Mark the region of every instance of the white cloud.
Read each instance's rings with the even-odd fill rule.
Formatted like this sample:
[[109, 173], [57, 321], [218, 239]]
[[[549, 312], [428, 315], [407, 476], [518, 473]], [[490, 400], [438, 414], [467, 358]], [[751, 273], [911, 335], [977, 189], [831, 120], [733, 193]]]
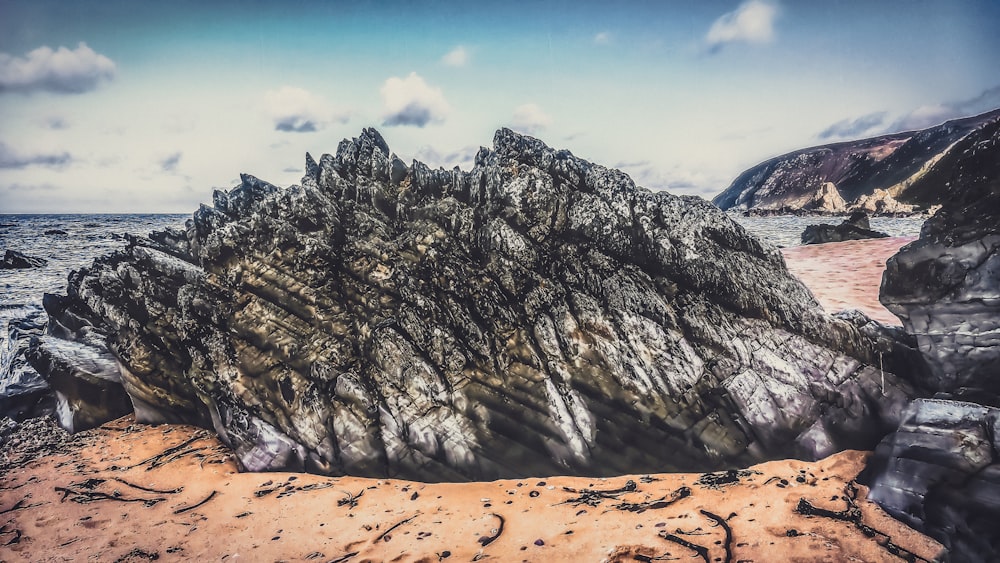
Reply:
[[536, 134], [553, 123], [553, 119], [540, 108], [537, 104], [531, 103], [527, 103], [519, 106], [515, 109], [509, 125], [511, 129], [531, 135]]
[[981, 92], [972, 98], [947, 102], [939, 104], [921, 106], [898, 119], [885, 130], [888, 132], [894, 132], [916, 130], [931, 127], [953, 119], [975, 115], [1000, 107], [1000, 86], [995, 86]]
[[101, 82], [113, 79], [117, 70], [116, 65], [111, 59], [94, 51], [82, 41], [74, 51], [62, 46], [55, 50], [45, 45], [31, 51], [24, 57], [18, 57], [5, 53], [0, 53], [0, 92], [15, 92], [28, 93], [38, 91], [75, 94], [86, 92], [95, 89]]
[[853, 119], [844, 119], [831, 125], [817, 135], [821, 139], [827, 139], [832, 137], [845, 138], [856, 137], [868, 132], [884, 123], [887, 112], [881, 111], [872, 113]]
[[596, 34], [593, 39], [593, 42], [598, 45], [607, 45], [611, 43], [613, 38], [612, 34], [607, 31], [603, 31]]
[[431, 146], [424, 146], [418, 149], [414, 157], [415, 159], [424, 163], [431, 167], [441, 167], [446, 169], [450, 169], [456, 166], [464, 170], [470, 170], [474, 165], [475, 157], [478, 152], [480, 147], [470, 145], [451, 152], [441, 152]]
[[423, 127], [429, 123], [438, 123], [443, 122], [450, 109], [441, 89], [428, 85], [424, 79], [414, 72], [405, 78], [392, 77], [386, 80], [380, 91], [384, 104], [383, 125], [387, 126], [408, 125]]
[[159, 164], [163, 172], [175, 172], [182, 156], [182, 152], [178, 151], [160, 159]]
[[44, 151], [23, 152], [8, 146], [6, 143], [0, 142], [0, 169], [21, 169], [33, 166], [40, 166], [56, 168], [65, 166], [71, 162], [72, 158], [68, 152]]
[[727, 13], [718, 18], [711, 26], [705, 38], [710, 50], [716, 53], [724, 44], [737, 42], [756, 43], [766, 43], [772, 41], [774, 37], [774, 22], [778, 14], [778, 7], [774, 4], [761, 0], [749, 0], [742, 3], [736, 10]]
[[441, 61], [446, 65], [456, 67], [463, 67], [470, 61], [470, 54], [464, 46], [458, 45], [442, 57]]
[[349, 114], [344, 111], [337, 111], [323, 98], [301, 88], [285, 86], [279, 89], [266, 92], [264, 96], [266, 110], [273, 120], [275, 130], [285, 132], [314, 132], [322, 129], [332, 122], [346, 123], [349, 119]]
[[709, 174], [705, 172], [676, 165], [665, 171], [658, 166], [647, 160], [617, 162], [614, 166], [626, 173], [632, 178], [636, 185], [655, 191], [661, 191], [665, 190], [677, 195], [697, 195], [707, 199], [719, 192], [721, 188], [725, 186], [725, 179], [715, 173]]

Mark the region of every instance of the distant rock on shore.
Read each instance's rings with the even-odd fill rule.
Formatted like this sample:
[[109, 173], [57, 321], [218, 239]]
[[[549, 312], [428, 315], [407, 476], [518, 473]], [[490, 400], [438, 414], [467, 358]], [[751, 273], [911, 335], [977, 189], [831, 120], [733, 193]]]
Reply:
[[47, 260], [26, 255], [20, 252], [7, 249], [3, 258], [0, 262], [0, 269], [23, 269], [43, 267], [47, 264]]
[[471, 171], [434, 169], [396, 159], [378, 132], [368, 129], [317, 162], [307, 155], [303, 184], [282, 189], [250, 176], [197, 211], [185, 228], [130, 239], [127, 247], [70, 276], [67, 298], [46, 298], [51, 335], [117, 358], [123, 383], [140, 421], [187, 422], [215, 429], [247, 470], [299, 469], [323, 473], [405, 477], [437, 481], [552, 474], [607, 475], [651, 471], [719, 468], [790, 456], [815, 459], [845, 448], [869, 448], [898, 422], [902, 406], [918, 392], [893, 374], [912, 371], [911, 341], [866, 319], [827, 317], [805, 287], [787, 272], [781, 256], [703, 200], [638, 189], [627, 176], [504, 129], [496, 134], [493, 150], [482, 148]]
[[962, 151], [971, 149], [967, 139], [1000, 119], [1000, 109], [977, 116], [955, 120], [927, 129], [814, 147], [797, 151], [768, 160], [742, 173], [725, 191], [714, 198], [712, 202], [723, 210], [736, 209], [759, 214], [774, 212], [844, 213], [857, 210], [876, 215], [906, 215], [945, 203], [949, 196], [944, 182], [951, 172], [953, 160], [965, 158]]
[[849, 240], [861, 240], [875, 238], [887, 238], [889, 234], [879, 231], [871, 230], [868, 216], [863, 212], [855, 212], [838, 225], [822, 224], [806, 226], [801, 236], [801, 243], [806, 244], [821, 244], [833, 242], [841, 242]]

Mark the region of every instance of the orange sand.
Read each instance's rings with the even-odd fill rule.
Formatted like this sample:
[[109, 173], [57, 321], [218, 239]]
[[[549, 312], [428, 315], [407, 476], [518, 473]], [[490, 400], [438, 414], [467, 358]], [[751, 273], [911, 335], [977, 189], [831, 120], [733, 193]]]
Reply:
[[[900, 561], [888, 551], [887, 541], [927, 560], [939, 554], [942, 547], [882, 513], [859, 489], [857, 502], [865, 524], [878, 532], [871, 538], [853, 523], [823, 516], [806, 516], [795, 512], [803, 499], [814, 506], [836, 512], [846, 510], [851, 481], [864, 465], [865, 452], [845, 452], [816, 463], [781, 461], [758, 465], [732, 483], [707, 484], [696, 473], [612, 478], [536, 478], [461, 484], [427, 484], [394, 479], [329, 478], [291, 473], [239, 474], [227, 450], [208, 432], [184, 426], [144, 426], [125, 418], [84, 434], [65, 452], [44, 456], [0, 477], [0, 559], [7, 561], [272, 561], [609, 561], [726, 561], [727, 545], [734, 561]], [[631, 479], [636, 490], [594, 498], [591, 504], [580, 502], [582, 489], [608, 491], [625, 487]], [[732, 531], [729, 542], [720, 520]], [[697, 547], [685, 547], [671, 537]]]
[[848, 309], [859, 309], [872, 318], [888, 324], [900, 325], [899, 319], [882, 306], [878, 299], [879, 290], [887, 259], [893, 255], [904, 245], [913, 241], [915, 237], [893, 237], [887, 238], [801, 246], [781, 249], [789, 270], [807, 286], [825, 309], [830, 313]]

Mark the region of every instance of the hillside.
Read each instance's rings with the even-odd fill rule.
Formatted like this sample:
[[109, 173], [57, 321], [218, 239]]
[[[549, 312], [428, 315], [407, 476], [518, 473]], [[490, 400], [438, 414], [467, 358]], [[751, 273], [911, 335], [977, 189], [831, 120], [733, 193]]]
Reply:
[[995, 125], [1000, 118], [1000, 109], [980, 115], [946, 122], [931, 128], [803, 149], [770, 159], [740, 174], [728, 188], [712, 200], [722, 210], [735, 209], [765, 211], [787, 210], [791, 211], [842, 212], [860, 209], [873, 213], [897, 213], [925, 209], [943, 202], [949, 192], [939, 180], [948, 176], [947, 170], [967, 160], [972, 167], [986, 164], [972, 153], [970, 144], [962, 142], [977, 132]]

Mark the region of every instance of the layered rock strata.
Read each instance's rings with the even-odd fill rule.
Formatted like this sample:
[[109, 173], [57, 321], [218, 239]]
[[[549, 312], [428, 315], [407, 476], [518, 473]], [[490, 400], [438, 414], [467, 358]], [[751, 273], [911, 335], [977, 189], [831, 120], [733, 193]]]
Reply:
[[892, 373], [906, 369], [906, 343], [874, 324], [825, 316], [808, 290], [788, 273], [778, 250], [763, 245], [713, 206], [698, 198], [648, 192], [624, 175], [504, 129], [496, 134], [493, 150], [481, 149], [471, 171], [432, 169], [396, 159], [376, 130], [368, 129], [317, 162], [307, 155], [303, 183], [283, 190], [248, 175], [230, 192], [215, 192], [213, 207], [202, 206], [183, 229], [154, 233], [72, 275], [66, 299], [48, 298], [46, 308], [63, 338], [100, 334], [120, 364], [122, 380], [141, 422], [187, 422], [215, 429], [248, 470], [290, 469], [369, 476], [393, 475], [435, 481], [554, 474], [600, 475], [724, 467], [789, 456], [820, 458], [840, 449], [870, 447], [899, 422], [898, 413], [915, 391]]
[[1000, 555], [1000, 534], [997, 527], [1000, 513], [1000, 409], [963, 401], [920, 399], [908, 406], [899, 429], [879, 445], [861, 480], [870, 486], [869, 498], [912, 527], [941, 541], [955, 561], [982, 562], [996, 561]]

